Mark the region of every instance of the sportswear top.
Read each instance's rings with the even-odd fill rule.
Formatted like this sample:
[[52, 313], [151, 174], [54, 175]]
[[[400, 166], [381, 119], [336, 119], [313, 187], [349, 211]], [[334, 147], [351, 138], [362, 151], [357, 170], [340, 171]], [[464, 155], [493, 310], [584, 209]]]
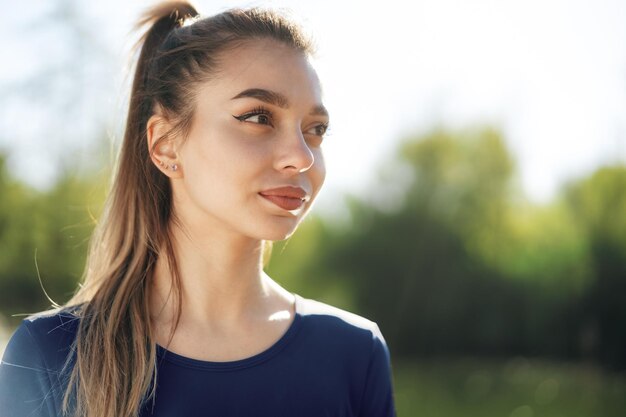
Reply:
[[[295, 294], [296, 314], [287, 331], [269, 349], [245, 359], [226, 362], [211, 362], [184, 357], [157, 345], [157, 385], [155, 398], [143, 402], [140, 417], [233, 417], [237, 416], [272, 417], [313, 417], [334, 416], [390, 417], [395, 416], [389, 351], [376, 323], [348, 312]], [[65, 366], [75, 338], [79, 319], [67, 308], [39, 314], [25, 319], [12, 336], [0, 364], [0, 417], [46, 417], [61, 416], [61, 407], [68, 376]]]

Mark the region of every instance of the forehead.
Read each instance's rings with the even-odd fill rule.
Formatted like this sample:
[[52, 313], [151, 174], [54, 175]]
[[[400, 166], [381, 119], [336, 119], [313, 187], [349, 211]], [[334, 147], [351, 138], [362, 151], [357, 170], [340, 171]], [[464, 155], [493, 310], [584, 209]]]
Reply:
[[278, 92], [284, 95], [291, 101], [301, 101], [316, 105], [321, 103], [321, 89], [319, 80], [315, 71], [304, 53], [284, 44], [271, 40], [253, 40], [221, 53], [217, 61], [218, 67], [214, 76], [206, 83], [206, 87], [210, 89], [215, 93], [221, 93], [231, 97], [246, 89], [253, 88], [260, 88]]

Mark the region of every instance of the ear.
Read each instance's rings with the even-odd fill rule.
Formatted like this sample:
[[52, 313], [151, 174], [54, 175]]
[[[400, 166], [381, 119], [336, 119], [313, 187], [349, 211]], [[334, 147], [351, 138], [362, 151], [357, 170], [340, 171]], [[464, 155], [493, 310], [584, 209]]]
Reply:
[[168, 137], [167, 133], [171, 131], [172, 125], [163, 115], [155, 114], [148, 120], [146, 128], [147, 144], [150, 156], [152, 161], [158, 169], [171, 179], [182, 178], [182, 171], [177, 150], [177, 143], [175, 135]]

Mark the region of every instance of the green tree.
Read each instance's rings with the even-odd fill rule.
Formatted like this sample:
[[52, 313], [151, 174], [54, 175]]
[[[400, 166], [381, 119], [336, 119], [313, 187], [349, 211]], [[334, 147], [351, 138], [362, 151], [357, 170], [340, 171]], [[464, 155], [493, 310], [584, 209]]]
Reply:
[[347, 282], [357, 310], [377, 320], [383, 327], [393, 349], [405, 355], [447, 353], [552, 355], [571, 358], [579, 356], [581, 327], [576, 319], [585, 293], [591, 282], [588, 242], [564, 202], [558, 199], [544, 206], [536, 206], [527, 201], [516, 182], [515, 165], [502, 137], [495, 129], [486, 128], [456, 131], [438, 130], [407, 140], [401, 148], [397, 159], [388, 165], [398, 167], [402, 174], [389, 174], [389, 178], [404, 178], [404, 192], [395, 194], [395, 204], [388, 204], [387, 188], [393, 189], [395, 184], [391, 182], [374, 187], [382, 199], [370, 201], [353, 199], [351, 203], [352, 223], [344, 229], [333, 229], [331, 250], [324, 251], [328, 270]]
[[[0, 308], [4, 314], [9, 315], [30, 313], [48, 308], [51, 304], [46, 296], [46, 292], [55, 302], [62, 303], [70, 297], [77, 285], [84, 267], [87, 243], [104, 196], [104, 182], [100, 176], [75, 173], [68, 169], [50, 190], [35, 190], [9, 177], [4, 162], [4, 158], [0, 158], [0, 246]], [[21, 317], [15, 317], [12, 321], [16, 323]]]
[[621, 369], [626, 369], [626, 334], [624, 330], [626, 323], [626, 166], [604, 167], [596, 171], [592, 176], [570, 184], [566, 191], [567, 199], [577, 223], [587, 236], [590, 248], [593, 281], [586, 297], [581, 323], [585, 326], [586, 344], [590, 354], [596, 354], [604, 364]]

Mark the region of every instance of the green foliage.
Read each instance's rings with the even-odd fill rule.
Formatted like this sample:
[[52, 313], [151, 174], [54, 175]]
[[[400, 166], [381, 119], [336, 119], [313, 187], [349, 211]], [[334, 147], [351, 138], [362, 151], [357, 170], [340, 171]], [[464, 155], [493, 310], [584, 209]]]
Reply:
[[305, 219], [299, 227], [298, 232], [286, 241], [274, 243], [271, 262], [266, 269], [268, 273], [288, 289], [305, 297], [319, 300], [350, 310], [355, 308], [352, 292], [352, 288], [348, 286], [348, 282], [335, 271], [330, 271], [325, 262], [325, 255], [333, 250], [333, 233], [329, 228], [320, 218], [311, 216]]
[[626, 249], [626, 166], [615, 166], [613, 167], [605, 167], [598, 170], [590, 177], [569, 185], [566, 189], [567, 200], [577, 221], [590, 237], [602, 240], [611, 245]]
[[498, 209], [510, 192], [510, 181], [515, 167], [499, 133], [491, 129], [454, 132], [437, 130], [420, 138], [406, 140], [400, 151], [400, 158], [411, 166], [415, 174], [415, 179], [409, 191], [410, 197], [408, 206], [413, 208], [426, 207], [441, 209], [440, 214], [449, 220], [465, 227], [472, 227], [465, 216], [486, 218], [500, 214]]
[[555, 202], [550, 205], [542, 207], [525, 206], [513, 208], [509, 214], [505, 240], [492, 246], [490, 264], [504, 275], [540, 285], [546, 290], [582, 292], [591, 280], [589, 265], [589, 250], [585, 236], [575, 222], [567, 206], [561, 202]]
[[508, 236], [506, 230], [513, 165], [501, 138], [495, 131], [487, 129], [458, 132], [436, 131], [422, 138], [407, 141], [400, 151], [401, 160], [411, 167], [413, 180], [406, 191], [405, 204], [393, 213], [374, 209], [365, 202], [353, 204], [353, 227], [350, 233], [335, 238], [343, 243], [329, 256], [329, 267], [340, 272], [349, 280], [360, 308], [381, 324], [392, 346], [398, 352], [406, 355], [438, 353], [443, 349], [455, 351], [514, 350], [524, 347], [524, 313], [519, 310], [523, 308], [527, 291], [520, 283], [500, 280], [492, 266], [492, 250], [499, 248]]
[[23, 267], [32, 257], [30, 246], [32, 235], [31, 218], [34, 210], [30, 202], [35, 198], [36, 192], [11, 179], [6, 168], [6, 160], [3, 156], [0, 160], [0, 205], [0, 240], [1, 244], [0, 257], [0, 305], [5, 309], [15, 305], [22, 307], [32, 293], [36, 283], [25, 280], [25, 274]]
[[587, 344], [586, 349], [588, 354], [599, 357], [602, 362], [615, 366], [621, 369], [626, 369], [626, 334], [624, 330], [626, 322], [626, 166], [616, 166], [599, 169], [590, 177], [569, 185], [566, 190], [566, 197], [576, 222], [584, 232], [590, 249], [593, 283], [585, 295], [584, 308], [581, 319], [586, 324]]
[[[75, 289], [83, 270], [88, 240], [94, 225], [94, 212], [102, 201], [103, 192], [99, 198], [93, 197], [96, 190], [102, 191], [104, 182], [96, 177], [79, 177], [68, 172], [59, 179], [52, 189], [45, 191], [33, 190], [9, 178], [3, 159], [0, 159], [0, 234], [0, 305], [5, 313], [30, 313], [48, 308], [51, 303], [46, 297], [46, 292], [55, 302], [62, 303], [68, 299]], [[90, 206], [89, 201], [96, 201], [95, 205]], [[12, 322], [20, 320], [17, 316]]]

